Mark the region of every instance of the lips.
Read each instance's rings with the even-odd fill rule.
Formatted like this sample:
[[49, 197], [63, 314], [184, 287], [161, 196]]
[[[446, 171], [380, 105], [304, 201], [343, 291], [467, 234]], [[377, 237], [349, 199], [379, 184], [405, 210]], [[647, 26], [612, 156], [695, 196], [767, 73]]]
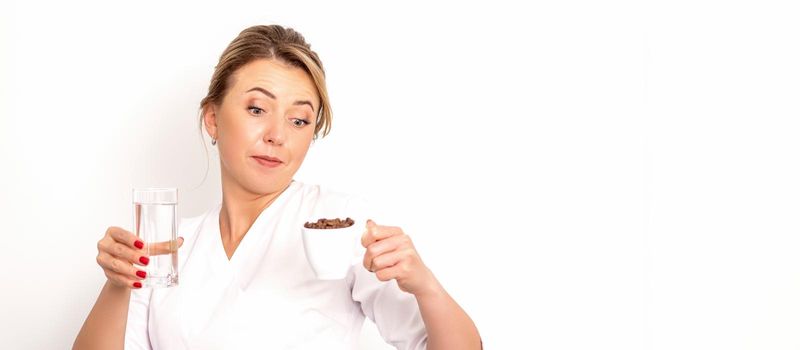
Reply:
[[258, 155], [260, 156], [254, 156], [252, 157], [256, 162], [262, 166], [269, 168], [274, 168], [279, 166], [283, 164], [283, 161], [282, 161], [278, 158], [266, 156]]
[[257, 155], [259, 156], [254, 156], [254, 158], [260, 159], [271, 162], [275, 162], [282, 163], [282, 162], [279, 158], [271, 157], [263, 155]]

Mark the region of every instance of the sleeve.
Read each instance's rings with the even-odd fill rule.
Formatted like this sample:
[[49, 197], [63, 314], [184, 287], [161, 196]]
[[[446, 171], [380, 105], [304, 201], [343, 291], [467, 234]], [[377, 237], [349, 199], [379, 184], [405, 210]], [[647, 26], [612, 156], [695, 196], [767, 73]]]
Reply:
[[[376, 324], [378, 330], [384, 340], [396, 348], [402, 350], [426, 350], [427, 334], [416, 299], [413, 295], [402, 291], [395, 280], [385, 282], [378, 280], [375, 274], [368, 271], [363, 265], [363, 257], [366, 250], [362, 247], [353, 263], [353, 272], [349, 281], [353, 300], [359, 304], [363, 314]], [[370, 218], [377, 222], [381, 223], [381, 217], [373, 217], [375, 212], [367, 201], [356, 197], [348, 201], [348, 212], [352, 212], [366, 220]], [[386, 222], [390, 225], [397, 225], [397, 223]]]
[[152, 289], [149, 288], [145, 289], [133, 289], [131, 292], [125, 335], [124, 350], [152, 350], [148, 332], [149, 310], [149, 304], [152, 293]]

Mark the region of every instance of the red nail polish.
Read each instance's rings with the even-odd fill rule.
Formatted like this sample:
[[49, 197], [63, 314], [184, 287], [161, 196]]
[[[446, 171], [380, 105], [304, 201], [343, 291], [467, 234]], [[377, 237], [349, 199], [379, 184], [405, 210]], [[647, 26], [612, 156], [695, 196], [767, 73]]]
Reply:
[[141, 241], [137, 240], [136, 242], [135, 240], [134, 246], [139, 249], [142, 249], [144, 247], [144, 243]]
[[141, 288], [142, 286], [143, 285], [139, 282], [134, 282], [133, 285], [135, 288]]
[[141, 278], [145, 278], [146, 276], [146, 272], [144, 271], [138, 271], [137, 270], [136, 275]]
[[149, 258], [144, 256], [141, 256], [139, 260], [142, 264], [147, 265], [149, 262]]

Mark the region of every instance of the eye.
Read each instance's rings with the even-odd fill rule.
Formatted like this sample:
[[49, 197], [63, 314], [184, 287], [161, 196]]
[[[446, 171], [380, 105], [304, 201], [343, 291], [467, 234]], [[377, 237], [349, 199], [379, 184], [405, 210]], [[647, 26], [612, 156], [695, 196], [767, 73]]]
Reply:
[[247, 110], [251, 112], [250, 113], [257, 116], [262, 114], [264, 111], [264, 110], [258, 107], [253, 106], [249, 106]]
[[310, 124], [307, 120], [296, 118], [294, 118], [290, 121], [292, 121], [293, 125], [299, 128], [307, 125]]

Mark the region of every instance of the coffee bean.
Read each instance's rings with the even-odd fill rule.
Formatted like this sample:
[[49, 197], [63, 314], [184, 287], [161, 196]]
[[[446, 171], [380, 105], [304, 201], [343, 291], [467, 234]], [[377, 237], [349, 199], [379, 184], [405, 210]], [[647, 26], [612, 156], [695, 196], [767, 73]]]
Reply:
[[329, 219], [321, 218], [314, 222], [306, 222], [304, 225], [305, 228], [318, 229], [328, 229], [345, 228], [354, 225], [354, 220], [349, 217], [345, 219], [336, 218], [334, 219]]

